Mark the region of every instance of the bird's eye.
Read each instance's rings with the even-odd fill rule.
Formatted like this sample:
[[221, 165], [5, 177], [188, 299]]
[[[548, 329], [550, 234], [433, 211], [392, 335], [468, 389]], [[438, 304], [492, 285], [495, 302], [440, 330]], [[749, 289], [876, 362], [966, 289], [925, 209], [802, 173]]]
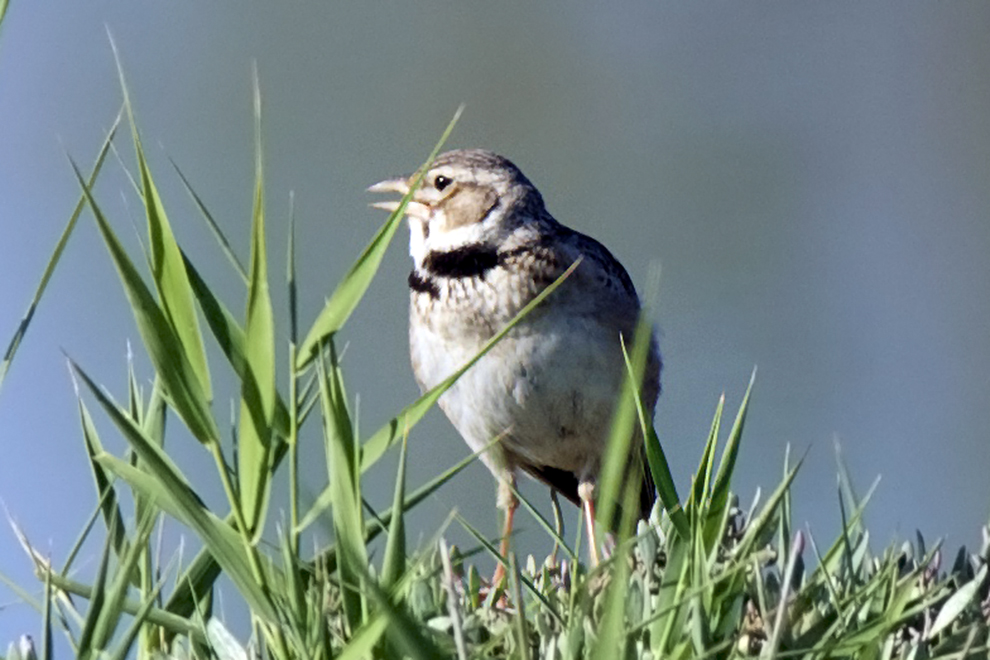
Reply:
[[443, 175], [439, 175], [434, 179], [434, 184], [435, 188], [439, 191], [443, 190], [453, 182], [451, 178]]

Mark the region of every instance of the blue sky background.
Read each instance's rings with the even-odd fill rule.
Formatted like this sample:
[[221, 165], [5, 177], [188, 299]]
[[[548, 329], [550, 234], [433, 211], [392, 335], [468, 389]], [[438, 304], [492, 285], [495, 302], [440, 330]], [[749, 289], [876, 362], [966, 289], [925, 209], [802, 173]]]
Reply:
[[[734, 412], [754, 364], [760, 370], [735, 487], [745, 501], [778, 481], [786, 443], [808, 458], [794, 488], [796, 516], [823, 543], [839, 528], [833, 441], [839, 440], [859, 489], [884, 476], [867, 516], [877, 550], [895, 539], [946, 536], [949, 549], [975, 544], [990, 512], [990, 54], [990, 5], [983, 3], [667, 3], [292, 3], [266, 6], [220, 3], [13, 2], [0, 33], [0, 343], [12, 334], [79, 193], [65, 154], [89, 166], [122, 101], [106, 27], [119, 46], [145, 144], [178, 237], [233, 309], [243, 309], [243, 292], [170, 168], [169, 157], [179, 164], [246, 259], [252, 183], [251, 62], [257, 60], [263, 94], [271, 271], [285, 345], [284, 247], [289, 192], [295, 192], [301, 315], [306, 324], [383, 219], [364, 190], [370, 183], [415, 169], [461, 102], [468, 106], [449, 146], [485, 146], [511, 157], [538, 186], [556, 218], [605, 242], [642, 288], [651, 260], [661, 261], [664, 281], [656, 313], [666, 365], [656, 424], [681, 487], [687, 487], [720, 392]], [[62, 560], [97, 501], [85, 461], [64, 350], [118, 397], [124, 397], [128, 341], [144, 381], [151, 375], [119, 284], [88, 213], [84, 216], [0, 394], [0, 499], [36, 545]], [[375, 429], [417, 394], [406, 359], [406, 236], [401, 236], [344, 335], [350, 392], [360, 396], [361, 429]], [[413, 519], [425, 540], [455, 505], [491, 535], [497, 531], [492, 479], [477, 465], [449, 485]], [[436, 412], [410, 438], [410, 484], [417, 485], [468, 452], [450, 425]], [[141, 209], [117, 161], [111, 161], [96, 191], [106, 213], [134, 250], [143, 234]], [[172, 424], [171, 448], [209, 502], [222, 503], [210, 459]], [[37, 629], [38, 617], [0, 586], [0, 643]], [[11, 533], [0, 530], [0, 571], [33, 589], [30, 567]], [[550, 543], [523, 517], [518, 543], [523, 552], [546, 553]], [[313, 435], [305, 479], [313, 492], [321, 488], [324, 459]], [[223, 421], [235, 393], [221, 376], [214, 408]], [[368, 485], [382, 504], [390, 499], [391, 475], [384, 469]], [[125, 130], [116, 142], [125, 164], [134, 158]], [[109, 426], [100, 420], [105, 443], [122, 448]], [[95, 565], [95, 545], [79, 569], [84, 577]], [[544, 502], [543, 489], [531, 484], [525, 491]], [[183, 530], [171, 525], [170, 548]]]

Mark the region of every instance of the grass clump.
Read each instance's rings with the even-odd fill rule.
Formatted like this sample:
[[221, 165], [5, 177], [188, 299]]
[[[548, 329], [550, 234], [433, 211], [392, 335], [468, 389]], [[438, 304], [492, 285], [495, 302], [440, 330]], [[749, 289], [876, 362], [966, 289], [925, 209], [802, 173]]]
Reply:
[[[62, 630], [78, 658], [488, 658], [493, 657], [566, 659], [786, 657], [801, 658], [988, 658], [988, 542], [975, 554], [961, 549], [949, 565], [939, 545], [929, 548], [923, 540], [874, 553], [861, 518], [869, 496], [857, 501], [849, 487], [839, 490], [844, 525], [838, 539], [821, 548], [791, 521], [790, 488], [800, 465], [785, 457], [782, 481], [772, 492], [743, 509], [730, 488], [750, 400], [748, 391], [725, 437], [718, 461], [724, 406], [719, 402], [688, 497], [678, 494], [656, 435], [634, 403], [636, 376], [642, 373], [643, 342], [635, 341], [629, 354], [630, 385], [616, 420], [616, 437], [630, 437], [633, 424], [643, 425], [649, 463], [660, 494], [649, 521], [624, 520], [607, 561], [590, 571], [552, 525], [524, 501], [555, 547], [547, 559], [499, 557], [492, 544], [459, 516], [451, 519], [477, 539], [474, 549], [448, 548], [442, 527], [424, 552], [407, 551], [405, 514], [470, 462], [472, 456], [415, 489], [406, 488], [405, 445], [415, 424], [464, 370], [411, 404], [371, 436], [361, 437], [351, 416], [336, 341], [366, 291], [401, 220], [409, 194], [369, 243], [306, 332], [299, 332], [291, 223], [286, 285], [290, 300], [287, 386], [280, 391], [266, 242], [260, 94], [254, 84], [257, 152], [249, 263], [244, 269], [195, 191], [181, 178], [245, 282], [246, 314], [241, 319], [210, 289], [175, 238], [141, 144], [124, 84], [124, 105], [137, 161], [135, 182], [146, 213], [150, 284], [122, 245], [91, 190], [118, 128], [111, 130], [88, 179], [73, 162], [83, 194], [0, 368], [2, 380], [82, 208], [91, 210], [123, 286], [155, 374], [147, 393], [132, 370], [122, 402], [112, 399], [75, 363], [80, 425], [97, 491], [98, 508], [59, 569], [18, 535], [44, 587], [41, 598], [19, 591], [42, 615], [40, 642], [11, 644], [5, 658], [52, 657], [53, 631]], [[213, 460], [227, 499], [225, 511], [211, 510], [164, 448], [166, 418], [174, 416]], [[307, 509], [299, 496], [298, 470], [301, 430], [316, 426], [328, 457], [327, 485]], [[240, 407], [231, 448], [212, 409], [211, 341], [240, 385]], [[375, 512], [366, 505], [361, 476], [394, 447], [401, 453], [391, 508]], [[219, 575], [227, 575], [250, 610], [252, 637], [239, 641], [214, 614], [214, 595]], [[192, 530], [203, 547], [191, 560], [159, 558], [151, 535], [164, 515]], [[105, 538], [97, 571], [85, 584], [70, 577], [82, 544], [94, 533]], [[289, 518], [275, 534], [265, 533], [273, 480], [287, 477]], [[86, 401], [93, 401], [129, 445], [124, 457], [105, 451]], [[488, 586], [473, 562], [478, 553], [492, 554], [508, 568], [508, 585]], [[603, 508], [636, 495], [616, 478], [601, 483]], [[306, 551], [314, 523], [332, 528], [334, 542]], [[621, 448], [606, 456], [605, 475], [623, 460]], [[384, 550], [374, 562], [368, 544], [384, 534]], [[540, 295], [520, 317], [552, 293], [569, 272]], [[133, 516], [124, 516], [124, 502], [133, 502]]]

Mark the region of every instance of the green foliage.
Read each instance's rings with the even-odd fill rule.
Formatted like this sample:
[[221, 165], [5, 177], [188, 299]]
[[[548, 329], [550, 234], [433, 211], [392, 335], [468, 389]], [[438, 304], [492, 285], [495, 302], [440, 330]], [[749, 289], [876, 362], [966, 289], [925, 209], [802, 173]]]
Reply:
[[[57, 567], [14, 528], [45, 589], [40, 600], [18, 587], [18, 593], [42, 614], [41, 658], [51, 657], [53, 630], [61, 629], [78, 658], [427, 658], [723, 658], [738, 657], [863, 658], [988, 657], [988, 542], [976, 554], [960, 550], [951, 567], [943, 568], [941, 547], [926, 548], [924, 540], [874, 553], [861, 516], [872, 491], [859, 500], [842, 469], [838, 501], [844, 524], [838, 538], [822, 553], [809, 533], [792, 531], [790, 488], [800, 466], [785, 458], [782, 480], [764, 501], [742, 510], [731, 488], [753, 384], [751, 380], [720, 453], [724, 399], [719, 401], [686, 501], [680, 501], [657, 435], [638, 399], [649, 333], [641, 327], [626, 358], [629, 371], [600, 485], [600, 517], [609, 519], [618, 504], [624, 515], [607, 560], [590, 571], [578, 561], [579, 552], [523, 498], [554, 550], [545, 560], [503, 556], [464, 519], [456, 519], [479, 543], [472, 549], [447, 548], [441, 528], [425, 551], [409, 554], [404, 515], [475, 458], [470, 457], [407, 493], [405, 451], [416, 423], [458, 377], [558, 287], [574, 268], [543, 292], [458, 373], [408, 406], [372, 435], [362, 437], [350, 412], [336, 341], [368, 288], [402, 216], [402, 207], [387, 219], [299, 343], [292, 224], [286, 282], [290, 304], [287, 394], [279, 392], [266, 239], [259, 94], [255, 85], [256, 160], [249, 264], [246, 270], [188, 180], [178, 174], [245, 286], [246, 312], [242, 321], [211, 290], [174, 237], [124, 91], [149, 235], [149, 255], [129, 256], [91, 191], [114, 134], [112, 130], [88, 179], [76, 171], [83, 194], [0, 368], [1, 380], [84, 205], [89, 207], [116, 269], [155, 372], [147, 397], [130, 368], [126, 403], [117, 403], [74, 362], [80, 421], [97, 495], [95, 510], [65, 562]], [[163, 447], [168, 416], [174, 416], [213, 460], [229, 511], [212, 511]], [[215, 343], [240, 387], [240, 415], [234, 426], [237, 461], [229, 460], [211, 403], [210, 341]], [[649, 521], [634, 522], [633, 490], [621, 478], [630, 438], [643, 437], [647, 466], [658, 485], [659, 497]], [[305, 428], [322, 438], [327, 458], [327, 484], [306, 512], [301, 507], [297, 474], [301, 430]], [[213, 614], [213, 594], [220, 574], [227, 575], [251, 611], [252, 639], [238, 641]], [[402, 451], [390, 509], [373, 512], [363, 496], [362, 475], [398, 443]], [[159, 558], [149, 537], [164, 515], [194, 532], [204, 548], [190, 560]], [[288, 478], [290, 521], [274, 534], [265, 534], [271, 484]], [[97, 570], [88, 584], [72, 578], [80, 547], [93, 533], [104, 539]], [[124, 457], [106, 451], [87, 406], [92, 399], [130, 448]], [[507, 564], [507, 591], [488, 586], [470, 560], [479, 551]], [[317, 521], [333, 531], [333, 541], [304, 552], [303, 536]], [[379, 570], [374, 569], [369, 542], [387, 535]], [[7, 658], [29, 657], [35, 650], [25, 641], [8, 649]], [[149, 264], [151, 284], [136, 264]], [[211, 336], [201, 333], [199, 314]], [[815, 568], [804, 563], [810, 549]]]

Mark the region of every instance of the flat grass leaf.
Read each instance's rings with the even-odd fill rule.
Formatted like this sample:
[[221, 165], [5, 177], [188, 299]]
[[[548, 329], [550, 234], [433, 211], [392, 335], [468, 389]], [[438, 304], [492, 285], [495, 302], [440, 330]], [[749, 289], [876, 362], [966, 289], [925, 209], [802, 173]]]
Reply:
[[569, 556], [571, 560], [577, 560], [577, 554], [557, 532], [555, 528], [523, 494], [513, 486], [512, 489], [513, 493], [518, 501], [531, 515], [554, 542], [556, 547], [561, 548]]
[[96, 456], [103, 453], [103, 447], [91, 417], [83, 401], [79, 397], [78, 402], [79, 412], [83, 433], [83, 438], [97, 490], [100, 497], [100, 508], [108, 534], [113, 529], [111, 540], [113, 548], [118, 555], [124, 554], [127, 550], [126, 530], [116, 494], [112, 482], [112, 478], [97, 460]]
[[745, 534], [734, 553], [738, 557], [746, 557], [755, 548], [768, 541], [768, 535], [773, 534], [772, 525], [778, 514], [778, 509], [781, 504], [804, 460], [803, 455], [770, 496], [759, 515], [754, 518], [748, 523]]
[[405, 569], [406, 557], [406, 538], [404, 520], [404, 511], [406, 472], [406, 456], [408, 444], [406, 437], [403, 442], [400, 455], [391, 510], [396, 513], [392, 516], [389, 526], [388, 538], [382, 561], [381, 582], [383, 589], [388, 590], [393, 586]]
[[[408, 511], [431, 495], [475, 460], [488, 449], [487, 447], [480, 452], [468, 456], [411, 493], [404, 498], [402, 512]], [[294, 533], [300, 533], [327, 512], [332, 505], [332, 492], [328, 486], [320, 495], [300, 522]], [[366, 544], [373, 540], [383, 530], [384, 526], [390, 525], [393, 516], [399, 513], [392, 507], [377, 515], [377, 520], [366, 522], [364, 540]], [[330, 550], [321, 557], [336, 556], [336, 548], [332, 545]]]
[[710, 491], [711, 478], [715, 461], [715, 452], [717, 445], [725, 398], [724, 393], [719, 399], [699, 466], [696, 475], [704, 475], [700, 480], [696, 477], [689, 500], [688, 506], [693, 507], [692, 516], [697, 512], [707, 508], [707, 496]]
[[101, 211], [74, 162], [72, 166], [92, 210], [99, 229], [123, 284], [140, 334], [156, 371], [160, 375], [175, 409], [195, 437], [205, 444], [218, 439], [219, 433], [210, 412], [208, 399], [179, 339], [149, 290]]
[[[61, 602], [55, 614], [63, 626], [69, 625], [69, 617], [74, 625], [81, 624], [82, 620], [73, 609], [59, 607], [67, 603], [71, 604], [70, 596], [79, 596], [88, 602], [92, 598], [93, 587], [70, 579], [64, 573], [60, 574], [53, 571], [47, 564], [36, 565], [36, 569], [43, 574], [47, 584], [46, 591]], [[148, 622], [161, 628], [163, 633], [185, 635], [197, 642], [204, 641], [199, 625], [188, 618], [175, 615], [158, 608], [152, 607], [147, 616]], [[31, 593], [23, 590], [0, 573], [0, 580], [6, 584], [17, 597], [40, 613], [44, 607], [42, 603], [36, 603]], [[126, 600], [121, 605], [122, 612], [135, 617], [142, 608], [142, 604], [132, 600]]]
[[351, 629], [355, 631], [361, 624], [363, 591], [356, 590], [368, 565], [367, 549], [364, 540], [363, 505], [361, 499], [360, 472], [357, 468], [355, 443], [343, 388], [343, 383], [332, 338], [329, 343], [329, 366], [322, 357], [317, 363], [320, 380], [320, 398], [323, 420], [324, 436], [332, 472], [329, 476], [332, 499], [333, 524], [335, 544], [339, 546], [338, 569], [343, 587], [342, 591], [344, 611]]
[[[617, 554], [618, 560], [611, 565], [610, 581], [606, 592], [603, 611], [598, 630], [598, 637], [591, 655], [592, 660], [609, 660], [623, 656], [628, 640], [625, 633], [627, 596], [629, 589], [629, 563], [622, 554]], [[624, 482], [622, 495], [623, 519], [619, 536], [620, 543], [627, 539], [634, 519], [635, 506], [639, 496], [638, 484], [631, 480]]]
[[383, 614], [379, 614], [359, 629], [351, 638], [348, 643], [336, 657], [336, 660], [363, 660], [373, 656], [372, 652], [384, 634], [390, 623], [389, 618]]
[[668, 514], [675, 529], [686, 538], [690, 535], [690, 526], [685, 513], [682, 507], [669, 465], [659, 439], [654, 429], [648, 427], [644, 434], [647, 462], [651, 472], [658, 496]]
[[147, 220], [153, 278], [161, 303], [162, 309], [183, 349], [184, 354], [206, 400], [212, 399], [209, 371], [202, 338], [194, 306], [192, 293], [180, 250], [176, 241], [143, 151], [119, 55], [112, 37], [110, 39], [116, 62], [126, 111], [128, 116], [139, 169], [143, 199]]
[[[295, 351], [298, 344], [298, 281], [296, 271], [296, 253], [295, 244], [296, 238], [294, 204], [294, 195], [290, 193], [287, 233], [286, 266], [286, 285], [288, 296], [289, 328], [291, 351]], [[295, 357], [290, 363], [295, 365]]]
[[393, 604], [386, 593], [377, 586], [376, 582], [365, 575], [363, 580], [368, 594], [375, 603], [378, 610], [389, 623], [384, 632], [387, 636], [397, 647], [401, 648], [404, 654], [414, 660], [435, 660], [446, 656], [433, 640], [427, 634], [429, 629], [423, 626], [404, 611]]
[[[184, 255], [185, 264], [195, 296], [213, 335], [234, 371], [242, 381], [248, 377], [245, 331], [227, 307], [217, 298], [189, 259]], [[287, 407], [281, 397], [276, 394], [273, 422], [274, 432], [284, 438], [289, 431], [289, 416]]]
[[[680, 501], [670, 468], [658, 436], [648, 417], [641, 398], [638, 394], [635, 398], [636, 410], [643, 436], [645, 461], [650, 473], [659, 498], [677, 531], [685, 538], [690, 537], [690, 526]], [[635, 383], [635, 367], [623, 344], [623, 353], [627, 370], [627, 381]]]
[[248, 654], [246, 650], [217, 618], [212, 618], [207, 622], [206, 631], [209, 642], [212, 649], [220, 660], [248, 660]]
[[175, 162], [170, 160], [171, 163], [187, 192], [190, 196], [206, 222], [208, 227], [237, 273], [246, 284], [248, 280], [247, 272], [234, 251], [229, 241], [215, 220], [202, 199], [192, 186], [190, 182]]
[[147, 542], [157, 517], [156, 512], [148, 510], [135, 525], [136, 529], [131, 543], [127, 552], [118, 556], [109, 584], [106, 595], [105, 605], [101, 608], [94, 638], [98, 647], [102, 649], [109, 646], [123, 617], [126, 613], [122, 606], [131, 587], [130, 576], [137, 573], [139, 561], [147, 558], [148, 549]]
[[245, 354], [247, 370], [242, 380], [242, 386], [238, 441], [238, 452], [241, 507], [249, 530], [253, 532], [262, 527], [269, 489], [272, 422], [276, 398], [275, 386], [274, 320], [268, 281], [266, 249], [262, 158], [260, 127], [261, 116], [259, 87], [255, 68], [254, 80], [256, 167], [247, 306], [245, 333]]
[[[336, 288], [309, 331], [299, 350], [296, 367], [299, 371], [312, 361], [324, 340], [342, 327], [365, 294], [403, 217], [405, 207], [425, 173], [425, 167], [420, 169], [418, 176], [396, 211], [392, 213]], [[454, 128], [463, 110], [463, 105], [456, 112], [426, 162], [431, 163]]]
[[508, 573], [510, 577], [510, 584], [512, 591], [512, 597], [516, 605], [513, 619], [516, 642], [516, 650], [518, 651], [520, 660], [530, 660], [531, 656], [528, 629], [525, 612], [525, 602], [522, 596], [520, 571], [515, 553], [510, 553], [510, 565]]
[[974, 578], [958, 589], [953, 595], [949, 597], [941, 608], [932, 627], [927, 639], [933, 639], [952, 624], [971, 604], [977, 596], [986, 579], [988, 569], [985, 563], [979, 570]]
[[79, 658], [97, 657], [97, 652], [103, 650], [97, 639], [100, 616], [106, 598], [109, 576], [108, 566], [111, 553], [112, 534], [108, 536], [101, 555], [99, 565], [93, 583], [93, 588], [89, 603], [89, 608], [80, 632], [77, 649]]
[[[204, 600], [212, 591], [213, 587], [221, 573], [221, 568], [213, 554], [208, 549], [204, 548], [196, 555], [176, 581], [176, 587], [166, 601], [163, 609], [170, 614], [178, 616], [184, 619], [190, 618], [196, 610], [196, 604]], [[230, 515], [223, 522], [229, 526], [234, 516]]]
[[274, 620], [274, 611], [259, 583], [259, 578], [250, 568], [241, 539], [235, 530], [210, 512], [179, 470], [161, 448], [143, 434], [142, 429], [120, 410], [80, 368], [73, 364], [75, 372], [87, 386], [142, 461], [147, 470], [141, 470], [115, 457], [105, 454], [98, 456], [97, 460], [158, 506], [194, 530], [219, 563], [235, 583], [258, 614]]
[[44, 605], [42, 615], [42, 628], [43, 632], [41, 656], [42, 660], [52, 660], [53, 638], [52, 613], [52, 601], [53, 597], [51, 579], [51, 571], [45, 573], [44, 580]]
[[[482, 534], [460, 515], [453, 516], [469, 534], [500, 564], [508, 568], [508, 558], [501, 556], [495, 546], [485, 538]], [[520, 582], [543, 606], [548, 613], [562, 625], [565, 621], [561, 615], [543, 592], [528, 578], [524, 575], [519, 575]], [[489, 593], [489, 598], [493, 598], [498, 590], [493, 589]]]
[[721, 520], [723, 513], [729, 502], [731, 481], [738, 455], [743, 430], [757, 371], [754, 367], [751, 378], [726, 442], [712, 489], [710, 506], [708, 516], [708, 524], [709, 530]]
[[[834, 572], [838, 571], [843, 555], [845, 535], [838, 538], [833, 545], [819, 562], [819, 566], [815, 570], [813, 577], [823, 576], [830, 572]], [[874, 481], [864, 497], [860, 501], [847, 522], [848, 525], [857, 526], [862, 518], [867, 504], [868, 504], [880, 483], [879, 475]]]
[[97, 457], [100, 462], [174, 518], [194, 531], [221, 568], [234, 583], [255, 613], [270, 621], [276, 621], [275, 612], [258, 579], [251, 570], [241, 537], [235, 529], [212, 513], [194, 497], [186, 496], [172, 497], [170, 488], [164, 486], [159, 478], [136, 468], [108, 454]]
[[[37, 309], [43, 295], [86, 203], [86, 195], [82, 194], [58, 240], [30, 303], [7, 347], [0, 362], [0, 390], [19, 346], [24, 337]], [[122, 117], [122, 108], [113, 123], [105, 138], [87, 182], [89, 189], [94, 186]], [[7, 3], [3, 0], [0, 10], [0, 19], [3, 11]]]
[[[628, 363], [628, 377], [623, 380], [620, 397], [615, 408], [605, 453], [603, 457], [601, 470], [595, 490], [596, 514], [606, 525], [610, 525], [618, 504], [622, 499], [623, 488], [627, 480], [626, 470], [629, 460], [635, 425], [640, 414], [641, 404], [637, 403], [641, 398], [640, 393], [646, 368], [652, 333], [651, 325], [646, 314], [641, 314], [636, 328], [631, 359]], [[622, 342], [622, 349], [625, 354], [624, 338], [618, 336], [616, 340]]]
[[144, 602], [139, 610], [133, 614], [133, 619], [130, 625], [118, 642], [116, 651], [108, 656], [106, 660], [125, 660], [131, 653], [136, 640], [141, 633], [147, 626], [147, 620], [152, 611], [165, 584], [164, 576], [144, 598]]

